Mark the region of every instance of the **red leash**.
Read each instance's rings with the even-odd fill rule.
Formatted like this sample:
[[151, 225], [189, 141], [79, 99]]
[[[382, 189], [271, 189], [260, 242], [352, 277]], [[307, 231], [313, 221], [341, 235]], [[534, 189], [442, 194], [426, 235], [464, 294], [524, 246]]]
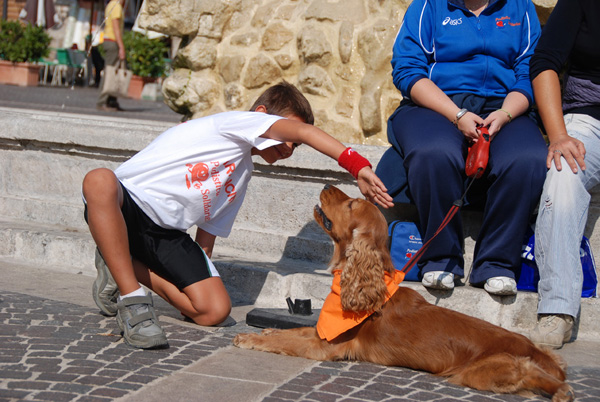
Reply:
[[466, 161], [465, 170], [467, 175], [471, 180], [460, 199], [454, 201], [452, 206], [448, 212], [440, 225], [434, 234], [412, 257], [401, 270], [405, 274], [409, 272], [425, 252], [434, 238], [443, 230], [456, 214], [463, 204], [467, 193], [474, 182], [477, 178], [481, 177], [485, 170], [489, 159], [490, 136], [487, 127], [480, 127], [479, 130], [481, 135], [476, 143], [472, 146], [469, 149]]

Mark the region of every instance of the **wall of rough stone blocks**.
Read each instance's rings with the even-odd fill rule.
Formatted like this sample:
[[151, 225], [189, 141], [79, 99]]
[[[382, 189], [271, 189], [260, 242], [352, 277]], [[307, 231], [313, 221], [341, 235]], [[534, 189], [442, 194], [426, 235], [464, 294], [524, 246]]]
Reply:
[[[400, 103], [401, 95], [392, 83], [390, 63], [393, 43], [410, 0], [146, 0], [140, 19], [140, 26], [182, 39], [174, 61], [174, 72], [163, 83], [163, 94], [166, 102], [174, 110], [189, 117], [198, 117], [227, 110], [246, 110], [267, 86], [284, 79], [298, 86], [313, 105], [317, 125], [343, 142], [373, 145], [386, 145], [386, 119]], [[546, 20], [556, 0], [535, 0], [541, 21]]]

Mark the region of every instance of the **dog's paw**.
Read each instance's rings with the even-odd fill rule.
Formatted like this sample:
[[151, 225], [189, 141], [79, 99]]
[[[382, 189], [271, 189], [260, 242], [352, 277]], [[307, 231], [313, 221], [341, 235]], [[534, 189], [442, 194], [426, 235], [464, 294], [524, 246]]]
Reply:
[[254, 345], [254, 339], [260, 335], [253, 333], [243, 333], [235, 336], [233, 340], [233, 344], [238, 347], [247, 349], [251, 349]]
[[573, 388], [569, 385], [565, 383], [558, 390], [553, 396], [552, 398], [552, 402], [570, 402], [575, 400], [575, 394]]
[[250, 334], [243, 333], [241, 334], [239, 334], [234, 337], [233, 342], [234, 345], [240, 347], [240, 343], [241, 345], [244, 341], [244, 339]]

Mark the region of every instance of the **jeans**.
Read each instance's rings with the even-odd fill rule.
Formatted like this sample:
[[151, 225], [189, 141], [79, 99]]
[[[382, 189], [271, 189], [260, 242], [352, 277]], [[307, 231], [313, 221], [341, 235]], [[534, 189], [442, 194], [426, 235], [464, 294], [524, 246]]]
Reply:
[[568, 134], [584, 143], [586, 151], [585, 158], [586, 170], [573, 173], [563, 158], [562, 162], [562, 170], [558, 171], [553, 164], [547, 175], [541, 198], [535, 232], [535, 254], [540, 276], [538, 288], [539, 305], [537, 314], [567, 314], [576, 318], [579, 312], [583, 278], [580, 257], [580, 246], [587, 219], [591, 195], [587, 192], [599, 183], [600, 175], [600, 121], [583, 114], [568, 114], [564, 116]]

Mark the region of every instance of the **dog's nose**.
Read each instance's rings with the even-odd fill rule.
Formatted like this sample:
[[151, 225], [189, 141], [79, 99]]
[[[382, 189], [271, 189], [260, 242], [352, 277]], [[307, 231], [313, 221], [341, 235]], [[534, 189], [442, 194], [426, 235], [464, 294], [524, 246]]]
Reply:
[[326, 184], [324, 187], [324, 190], [328, 190], [331, 186], [330, 184]]

